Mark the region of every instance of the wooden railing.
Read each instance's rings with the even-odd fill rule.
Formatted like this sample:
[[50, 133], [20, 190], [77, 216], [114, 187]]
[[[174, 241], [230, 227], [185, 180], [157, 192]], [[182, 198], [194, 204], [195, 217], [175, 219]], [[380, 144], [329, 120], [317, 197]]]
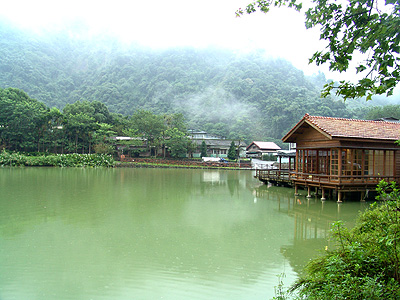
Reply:
[[286, 182], [290, 182], [292, 181], [291, 174], [292, 171], [287, 170], [271, 169], [259, 169], [257, 170], [256, 171], [256, 176], [259, 180], [264, 181], [269, 181]]
[[352, 184], [356, 185], [361, 184], [376, 184], [383, 180], [390, 182], [393, 181], [400, 182], [400, 176], [385, 176], [377, 175], [379, 176], [369, 175], [331, 175], [323, 174], [301, 173], [297, 173], [293, 172], [289, 175], [291, 175], [291, 180], [301, 181], [306, 182], [331, 183], [336, 184]]
[[382, 180], [389, 181], [387, 182], [395, 181], [400, 184], [400, 176], [383, 176], [361, 175], [330, 175], [324, 174], [302, 173], [297, 173], [294, 171], [289, 170], [267, 169], [261, 169], [256, 171], [256, 176], [259, 180], [266, 181], [275, 181], [288, 182], [293, 181], [307, 183], [315, 183], [341, 185], [343, 184], [348, 185], [373, 185], [378, 183]]

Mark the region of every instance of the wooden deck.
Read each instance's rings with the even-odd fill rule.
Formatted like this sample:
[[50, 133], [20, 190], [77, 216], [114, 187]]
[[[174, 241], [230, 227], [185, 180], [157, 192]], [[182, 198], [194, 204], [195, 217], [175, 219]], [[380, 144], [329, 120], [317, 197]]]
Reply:
[[270, 169], [258, 169], [257, 168], [255, 177], [259, 179], [261, 181], [265, 183], [269, 182], [274, 184], [291, 186], [293, 185], [292, 174], [293, 171], [286, 170]]
[[[311, 192], [310, 188], [314, 187], [322, 190], [322, 198], [325, 199], [325, 190], [334, 190], [340, 194], [343, 192], [359, 192], [364, 193], [368, 190], [374, 190], [379, 182], [382, 180], [389, 182], [395, 181], [400, 184], [400, 176], [373, 176], [369, 175], [361, 176], [344, 176], [306, 173], [297, 173], [292, 170], [262, 169], [260, 170], [256, 170], [256, 178], [265, 183], [294, 187], [297, 195], [297, 187], [302, 186], [308, 189], [308, 198]], [[341, 201], [341, 195], [338, 196], [338, 201]]]
[[396, 181], [398, 184], [400, 181], [400, 176], [373, 176], [369, 175], [361, 176], [344, 176], [319, 174], [297, 173], [292, 173], [291, 176], [291, 180], [300, 185], [317, 187], [332, 188], [343, 191], [365, 191], [366, 189], [375, 188], [380, 181], [384, 180], [388, 182]]
[[352, 191], [363, 190], [369, 187], [374, 187], [382, 180], [389, 182], [395, 181], [399, 183], [400, 181], [400, 176], [372, 176], [368, 175], [364, 176], [344, 176], [320, 174], [302, 173], [296, 173], [295, 171], [272, 169], [261, 169], [256, 171], [256, 177], [261, 181], [293, 186], [295, 183], [298, 184], [308, 186], [332, 188], [337, 188], [346, 191]]

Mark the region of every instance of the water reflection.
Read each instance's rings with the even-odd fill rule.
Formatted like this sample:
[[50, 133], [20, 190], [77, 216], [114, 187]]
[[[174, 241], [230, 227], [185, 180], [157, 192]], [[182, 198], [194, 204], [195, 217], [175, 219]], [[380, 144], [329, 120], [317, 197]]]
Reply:
[[359, 212], [363, 211], [369, 207], [370, 203], [359, 201], [351, 201], [344, 203], [338, 203], [334, 201], [321, 201], [319, 197], [307, 198], [304, 196], [294, 196], [294, 189], [273, 186], [263, 185], [255, 189], [255, 194], [257, 198], [266, 199], [277, 202], [277, 211], [282, 214], [290, 216], [294, 219], [292, 244], [281, 246], [281, 252], [289, 261], [296, 273], [300, 273], [305, 264], [315, 256], [323, 253], [325, 249], [331, 249], [335, 247], [334, 241], [330, 239], [330, 231], [334, 222], [340, 220], [349, 228], [353, 227]]
[[0, 299], [222, 299], [267, 299], [273, 296], [278, 274], [286, 272], [288, 284], [295, 279], [302, 266], [324, 244], [331, 223], [338, 218], [353, 219], [358, 205], [344, 203], [341, 210], [334, 201], [322, 204], [317, 200], [295, 199], [292, 189], [262, 186], [248, 171], [175, 170], [153, 169], [118, 169], [112, 170], [82, 169], [22, 169], [0, 169]]

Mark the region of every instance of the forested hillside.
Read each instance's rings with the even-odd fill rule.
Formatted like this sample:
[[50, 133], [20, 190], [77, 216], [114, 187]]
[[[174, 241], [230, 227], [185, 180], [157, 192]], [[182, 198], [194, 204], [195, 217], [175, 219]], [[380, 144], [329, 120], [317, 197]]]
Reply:
[[183, 113], [189, 128], [203, 130], [233, 139], [241, 138], [247, 141], [271, 138], [280, 139], [305, 113], [328, 116], [352, 117], [353, 113], [347, 109], [344, 103], [330, 98], [320, 99], [320, 87], [326, 81], [323, 74], [310, 78], [305, 77], [303, 73], [284, 60], [270, 60], [265, 58], [261, 52], [244, 54], [218, 49], [187, 49], [151, 50], [123, 44], [108, 37], [87, 39], [86, 34], [72, 36], [67, 30], [45, 35], [15, 29], [0, 22], [0, 88], [12, 87], [24, 90], [29, 96], [43, 102], [48, 106], [63, 109], [66, 104], [78, 101], [99, 101], [105, 104], [110, 111], [130, 116], [139, 109], [151, 111], [156, 114], [164, 114]]

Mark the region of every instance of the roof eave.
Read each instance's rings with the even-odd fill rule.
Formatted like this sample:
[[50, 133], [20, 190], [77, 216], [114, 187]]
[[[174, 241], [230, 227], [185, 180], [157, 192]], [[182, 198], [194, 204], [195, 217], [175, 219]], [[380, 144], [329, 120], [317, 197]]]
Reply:
[[314, 129], [316, 130], [327, 138], [331, 140], [332, 140], [332, 136], [320, 128], [315, 125], [304, 117], [303, 118], [303, 119], [292, 128], [282, 139], [283, 142], [295, 142], [295, 139], [290, 139], [300, 127], [306, 123]]

